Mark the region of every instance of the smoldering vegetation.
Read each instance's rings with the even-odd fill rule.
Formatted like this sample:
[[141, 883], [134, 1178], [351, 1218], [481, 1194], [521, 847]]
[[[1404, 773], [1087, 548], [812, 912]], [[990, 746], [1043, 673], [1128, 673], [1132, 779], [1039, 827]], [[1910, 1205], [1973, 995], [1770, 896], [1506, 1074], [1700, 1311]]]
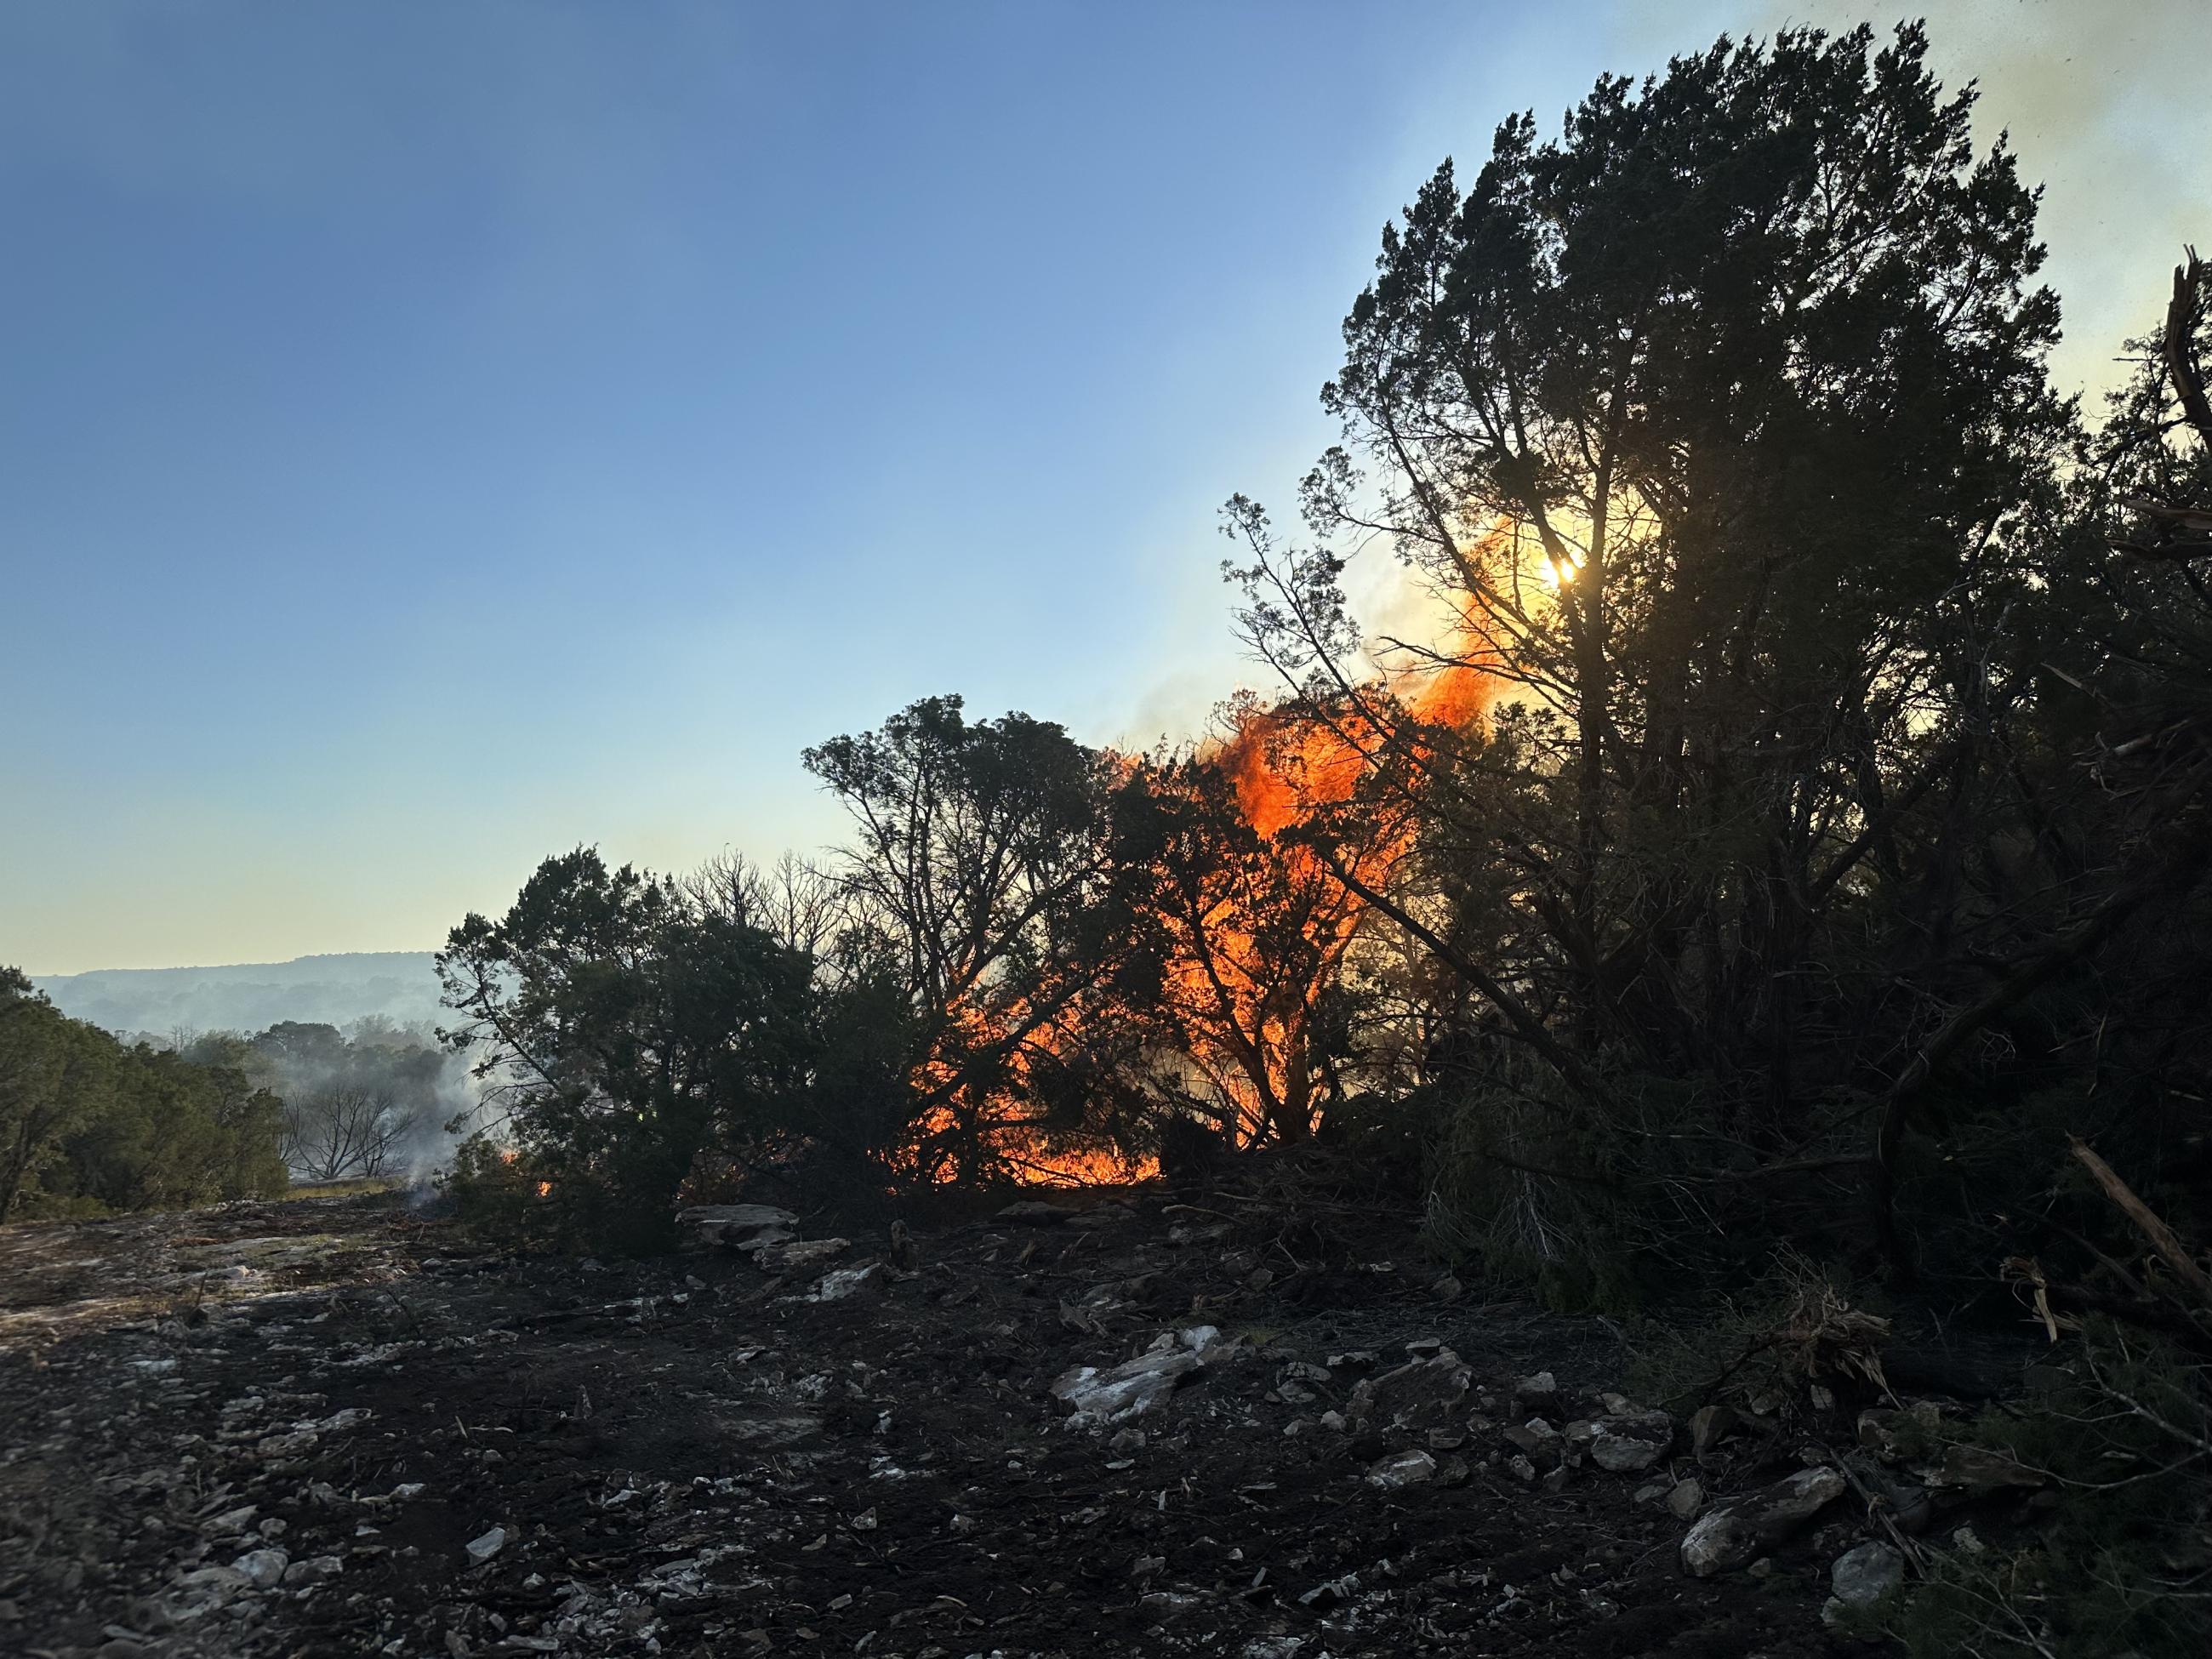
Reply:
[[463, 1061], [427, 1029], [406, 1029], [373, 1015], [347, 1027], [284, 1021], [257, 1033], [207, 1032], [121, 1037], [62, 1014], [11, 970], [0, 985], [0, 1048], [13, 1113], [10, 1141], [0, 1160], [0, 1216], [91, 1215], [273, 1195], [290, 1185], [382, 1180], [426, 1191], [471, 1126], [481, 1097]]
[[321, 1024], [281, 1023], [245, 1040], [245, 1048], [284, 1103], [284, 1154], [295, 1180], [312, 1182], [387, 1177], [417, 1188], [427, 1187], [449, 1162], [459, 1137], [471, 1129], [480, 1100], [463, 1059], [439, 1041], [434, 1028], [403, 1027], [372, 1016], [340, 1029]]

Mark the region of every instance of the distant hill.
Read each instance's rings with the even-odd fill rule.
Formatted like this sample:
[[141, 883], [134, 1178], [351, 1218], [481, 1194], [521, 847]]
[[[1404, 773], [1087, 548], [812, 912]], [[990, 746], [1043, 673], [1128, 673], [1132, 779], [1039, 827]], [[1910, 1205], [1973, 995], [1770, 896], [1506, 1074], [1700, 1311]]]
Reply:
[[442, 1015], [432, 957], [428, 951], [318, 955], [282, 963], [139, 969], [106, 969], [40, 978], [34, 981], [62, 1012], [114, 1032], [167, 1035], [175, 1030], [256, 1031], [284, 1020], [344, 1024], [368, 1015], [382, 1015], [400, 1024], [435, 1024]]

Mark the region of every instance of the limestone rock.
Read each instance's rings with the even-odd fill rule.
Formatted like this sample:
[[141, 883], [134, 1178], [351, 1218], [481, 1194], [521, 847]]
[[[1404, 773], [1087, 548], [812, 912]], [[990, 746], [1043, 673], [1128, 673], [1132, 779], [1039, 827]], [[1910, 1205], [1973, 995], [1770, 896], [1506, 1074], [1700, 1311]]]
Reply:
[[1515, 1382], [1513, 1392], [1518, 1408], [1524, 1413], [1534, 1415], [1557, 1414], [1560, 1403], [1559, 1389], [1553, 1373], [1545, 1370], [1521, 1378]]
[[[1207, 1345], [1203, 1340], [1176, 1346], [1159, 1347], [1107, 1369], [1078, 1365], [1061, 1374], [1050, 1387], [1052, 1395], [1073, 1407], [1070, 1426], [1091, 1427], [1123, 1422], [1151, 1410], [1207, 1364]], [[1194, 1336], [1211, 1328], [1198, 1328], [1186, 1336]]]
[[1457, 1425], [1464, 1416], [1464, 1401], [1473, 1382], [1471, 1369], [1447, 1348], [1428, 1358], [1413, 1359], [1382, 1373], [1363, 1378], [1355, 1384], [1346, 1407], [1346, 1417], [1364, 1427], [1417, 1431]]
[[1435, 1478], [1438, 1468], [1435, 1460], [1426, 1450], [1411, 1449], [1387, 1455], [1368, 1468], [1364, 1478], [1368, 1486], [1382, 1490], [1396, 1491], [1428, 1483]]
[[337, 1555], [325, 1554], [292, 1562], [283, 1572], [281, 1583], [289, 1589], [322, 1583], [338, 1577], [343, 1570], [343, 1559]]
[[261, 1548], [242, 1554], [232, 1563], [232, 1568], [256, 1589], [272, 1589], [281, 1582], [289, 1564], [289, 1557], [284, 1550], [275, 1548]]
[[864, 1266], [836, 1270], [825, 1275], [805, 1300], [822, 1303], [843, 1300], [865, 1292], [879, 1290], [890, 1281], [890, 1271], [883, 1263], [876, 1262]]
[[729, 1244], [742, 1249], [752, 1249], [795, 1237], [797, 1217], [787, 1210], [761, 1204], [733, 1204], [690, 1206], [677, 1212], [678, 1225], [696, 1229], [703, 1243]]
[[1504, 1437], [1539, 1468], [1550, 1468], [1560, 1459], [1561, 1436], [1544, 1418], [1530, 1418], [1526, 1424], [1507, 1427], [1503, 1432]]
[[1590, 1458], [1601, 1468], [1616, 1473], [1640, 1473], [1650, 1468], [1666, 1455], [1673, 1442], [1674, 1422], [1664, 1412], [1643, 1412], [1632, 1414], [1610, 1415], [1597, 1421], [1589, 1445]]
[[1713, 1403], [1701, 1407], [1691, 1418], [1689, 1423], [1692, 1455], [1702, 1457], [1713, 1449], [1735, 1425], [1735, 1413], [1725, 1404]]
[[1695, 1576], [1705, 1577], [1747, 1565], [1764, 1549], [1779, 1543], [1848, 1488], [1844, 1475], [1832, 1468], [1821, 1467], [1800, 1471], [1754, 1494], [1717, 1507], [1694, 1525], [1680, 1547], [1683, 1565]]
[[1832, 1626], [1838, 1626], [1849, 1612], [1869, 1609], [1902, 1584], [1905, 1564], [1903, 1555], [1889, 1543], [1876, 1540], [1863, 1543], [1838, 1557], [1831, 1566], [1831, 1580], [1834, 1593], [1822, 1607], [1823, 1622]]
[[761, 1246], [755, 1254], [761, 1267], [773, 1272], [809, 1267], [828, 1261], [852, 1248], [850, 1241], [841, 1237], [803, 1241], [795, 1238], [773, 1241]]

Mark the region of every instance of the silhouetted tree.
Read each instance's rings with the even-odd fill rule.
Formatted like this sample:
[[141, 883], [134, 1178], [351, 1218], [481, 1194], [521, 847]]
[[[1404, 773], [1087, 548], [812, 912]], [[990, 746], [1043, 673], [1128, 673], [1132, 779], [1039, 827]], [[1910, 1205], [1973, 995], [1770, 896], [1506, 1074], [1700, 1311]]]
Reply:
[[1080, 1090], [1060, 1087], [1068, 1055], [1082, 1046], [1064, 1022], [1085, 994], [1112, 969], [1111, 844], [1107, 804], [1112, 763], [1071, 739], [1060, 726], [1018, 714], [969, 723], [957, 696], [919, 701], [871, 732], [836, 738], [805, 751], [805, 763], [847, 806], [860, 836], [839, 871], [855, 924], [874, 938], [905, 989], [921, 1045], [915, 1056], [915, 1166], [927, 1180], [993, 1174], [1034, 1127], [1077, 1128]]
[[550, 1188], [547, 1198], [577, 1226], [623, 1243], [649, 1244], [668, 1237], [675, 1196], [702, 1152], [736, 1149], [784, 1130], [806, 1094], [814, 1053], [811, 960], [742, 919], [688, 902], [673, 882], [624, 866], [611, 871], [593, 849], [546, 860], [501, 920], [472, 915], [453, 931], [436, 962], [448, 1004], [461, 1018], [449, 1037], [472, 1054], [496, 1117], [473, 1163], [509, 1151]]

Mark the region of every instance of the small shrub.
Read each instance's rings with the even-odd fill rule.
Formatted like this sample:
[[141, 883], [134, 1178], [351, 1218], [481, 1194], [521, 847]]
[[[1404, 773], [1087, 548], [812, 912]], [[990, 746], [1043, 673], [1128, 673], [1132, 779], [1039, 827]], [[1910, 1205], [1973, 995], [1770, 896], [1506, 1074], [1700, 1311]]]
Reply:
[[1645, 1397], [1677, 1409], [1726, 1395], [1800, 1401], [1808, 1384], [1818, 1382], [1862, 1395], [1887, 1392], [1880, 1354], [1889, 1335], [1889, 1322], [1853, 1304], [1848, 1284], [1786, 1249], [1742, 1296], [1721, 1301], [1699, 1318], [1646, 1322], [1639, 1329], [1628, 1382]]
[[2085, 1328], [2064, 1370], [2069, 1380], [2021, 1407], [1990, 1410], [1962, 1426], [1958, 1440], [2000, 1450], [2049, 1477], [2060, 1500], [2026, 1543], [1975, 1554], [1960, 1549], [1936, 1556], [1928, 1580], [1902, 1595], [1887, 1626], [1917, 1659], [1970, 1652], [1985, 1655], [2199, 1654], [2212, 1651], [2212, 1603], [2205, 1594], [2212, 1564], [2212, 1475], [2205, 1449], [2212, 1437], [2204, 1369], [2118, 1326], [2095, 1321]]
[[1493, 1283], [1532, 1289], [1546, 1305], [1562, 1311], [1626, 1312], [1644, 1305], [1648, 1290], [1637, 1269], [1621, 1193], [1606, 1164], [1604, 1145], [1588, 1127], [1547, 1109], [1509, 1076], [1498, 1085], [1476, 1089], [1439, 1111], [1430, 1134], [1425, 1229], [1431, 1243], [1462, 1270]]

